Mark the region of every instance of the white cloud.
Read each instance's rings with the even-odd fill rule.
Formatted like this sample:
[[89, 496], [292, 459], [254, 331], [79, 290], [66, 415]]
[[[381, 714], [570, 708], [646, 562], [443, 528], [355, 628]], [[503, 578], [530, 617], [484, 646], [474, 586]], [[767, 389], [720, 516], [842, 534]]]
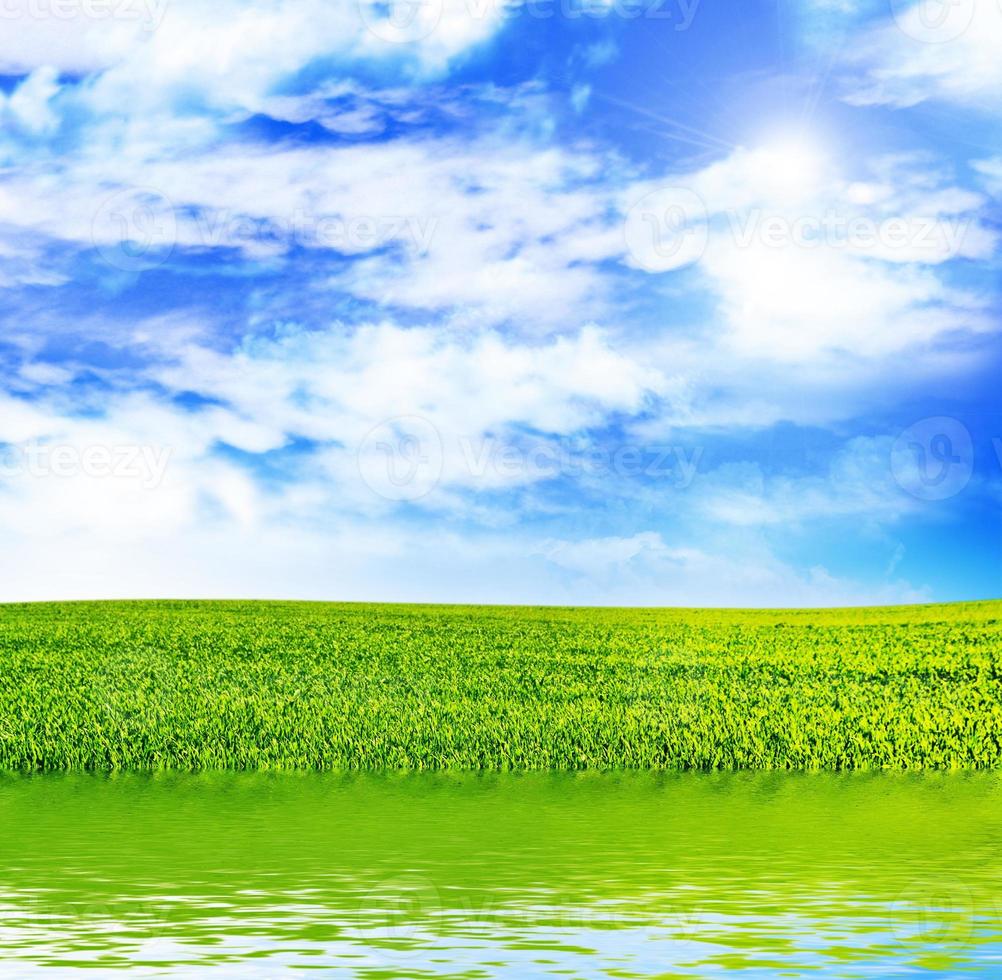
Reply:
[[57, 125], [59, 119], [49, 103], [61, 88], [57, 80], [58, 74], [53, 67], [43, 67], [36, 70], [17, 86], [11, 95], [5, 99], [0, 95], [0, 109], [6, 108], [14, 124], [35, 134], [49, 131]]
[[89, 248], [95, 244], [114, 266], [123, 238], [131, 235], [147, 252], [152, 267], [171, 249], [207, 251], [235, 247], [251, 257], [280, 257], [294, 246], [374, 257], [342, 271], [332, 285], [373, 301], [430, 309], [453, 308], [479, 312], [493, 323], [517, 316], [525, 323], [576, 326], [599, 311], [607, 288], [594, 263], [622, 254], [621, 226], [608, 214], [609, 192], [599, 180], [600, 161], [585, 155], [488, 138], [467, 142], [448, 138], [403, 140], [343, 147], [185, 147], [188, 137], [200, 143], [207, 132], [183, 125], [151, 133], [144, 125], [122, 130], [112, 122], [108, 132], [97, 132], [87, 151], [64, 162], [55, 173], [51, 162], [0, 177], [0, 221], [18, 238], [29, 232]]
[[[428, 531], [385, 521], [364, 525], [355, 520], [349, 524], [333, 522], [322, 528], [262, 527], [251, 533], [233, 524], [207, 522], [176, 534], [154, 534], [125, 520], [111, 531], [83, 528], [73, 534], [24, 536], [19, 528], [4, 536], [18, 550], [19, 561], [0, 566], [0, 592], [9, 600], [177, 597], [354, 600], [416, 601], [673, 606], [817, 606], [929, 601], [929, 591], [900, 580], [876, 584], [836, 576], [819, 566], [802, 572], [776, 558], [760, 541], [736, 542], [720, 549], [667, 547], [655, 531], [634, 536], [646, 542], [637, 557], [610, 570], [600, 564], [572, 572], [547, 559], [543, 551], [562, 547], [560, 542], [539, 543], [524, 535], [434, 533], [434, 547], [428, 546]], [[629, 552], [635, 544], [583, 538], [562, 543], [564, 553]], [[122, 562], [127, 554], [129, 575], [123, 577]]]
[[974, 168], [982, 177], [986, 187], [997, 199], [1002, 199], [1002, 156], [996, 158], [974, 162]]
[[713, 547], [670, 546], [659, 532], [646, 531], [629, 537], [546, 541], [538, 552], [552, 564], [573, 575], [566, 593], [588, 598], [575, 600], [607, 605], [721, 606], [725, 607], [859, 605], [923, 601], [929, 599], [929, 591], [899, 580], [875, 586], [841, 577], [818, 565], [801, 572], [778, 558], [759, 537], [733, 538], [720, 550]]
[[[435, 108], [463, 123], [420, 136], [437, 94], [414, 97], [405, 81], [434, 79], [499, 29], [500, 19], [462, 0], [422, 6], [414, 29], [385, 23], [383, 5], [344, 0], [174, 0], [169, 7], [136, 7], [141, 18], [24, 18], [0, 36], [1, 70], [26, 76], [0, 105], [6, 126], [0, 141], [0, 286], [57, 285], [86, 264], [86, 289], [111, 288], [163, 260], [208, 257], [212, 272], [281, 267], [298, 247], [308, 249], [305, 327], [253, 334], [270, 317], [257, 307], [245, 341], [234, 348], [225, 329], [179, 316], [121, 326], [27, 308], [7, 337], [29, 360], [10, 373], [8, 387], [35, 399], [0, 398], [0, 440], [21, 447], [169, 449], [167, 470], [155, 480], [17, 471], [0, 480], [0, 533], [28, 557], [0, 581], [10, 598], [123, 594], [122, 566], [132, 594], [285, 594], [317, 597], [746, 604], [875, 601], [922, 595], [901, 582], [875, 592], [816, 568], [804, 572], [776, 558], [765, 536], [819, 520], [893, 522], [911, 506], [888, 484], [884, 442], [860, 439], [836, 455], [827, 475], [766, 477], [754, 467], [721, 468], [670, 502], [648, 494], [640, 530], [527, 533], [519, 518], [578, 505], [542, 500], [549, 469], [536, 465], [530, 450], [591, 429], [620, 426], [628, 438], [677, 428], [764, 426], [781, 419], [824, 423], [892, 395], [906, 378], [961, 370], [978, 355], [974, 335], [994, 330], [985, 295], [953, 284], [954, 259], [985, 263], [995, 258], [998, 237], [984, 217], [985, 200], [927, 158], [846, 159], [833, 147], [790, 139], [732, 154], [698, 171], [641, 178], [612, 151], [595, 144], [555, 144], [547, 100], [532, 89], [478, 91], [465, 118], [452, 102]], [[898, 38], [874, 33], [865, 49], [871, 85], [855, 99], [904, 103], [919, 91], [980, 99], [992, 84], [995, 63], [900, 51]], [[96, 396], [68, 386], [81, 365], [38, 360], [49, 332], [127, 348], [144, 367], [91, 372], [108, 387]], [[369, 436], [399, 417], [386, 431], [408, 439], [409, 462], [436, 464], [421, 498], [382, 496], [371, 484], [396, 447]], [[295, 125], [313, 121], [348, 140], [247, 142], [232, 127], [257, 112]], [[672, 234], [679, 189], [703, 209], [703, 234], [680, 251], [650, 235]], [[481, 468], [466, 450], [486, 440], [527, 453], [518, 466]], [[368, 311], [364, 326], [319, 321], [315, 314], [331, 296]], [[369, 90], [351, 76], [359, 61], [380, 61], [403, 88]], [[123, 223], [141, 239], [153, 218], [154, 249], [114, 264]], [[877, 232], [872, 241], [830, 238], [830, 215]], [[322, 63], [339, 65], [309, 92], [284, 85]], [[592, 69], [617, 56], [606, 41], [573, 55]], [[193, 412], [169, 402], [179, 392], [202, 394], [208, 404]], [[507, 492], [540, 498], [508, 512], [493, 499]], [[1002, 180], [996, 161], [979, 167], [992, 193]], [[440, 459], [413, 437], [423, 426], [440, 444]], [[678, 504], [672, 531], [646, 520]], [[724, 526], [739, 543], [693, 539]], [[571, 105], [582, 112], [590, 89], [574, 88]], [[81, 139], [61, 155], [56, 133]], [[631, 491], [594, 482], [595, 495]], [[407, 526], [402, 513], [422, 514], [421, 527]]]
[[700, 478], [694, 510], [712, 526], [727, 525], [753, 527], [803, 527], [813, 522], [853, 518], [873, 524], [892, 523], [916, 509], [917, 501], [907, 496], [895, 481], [892, 469], [893, 437], [856, 437], [831, 456], [827, 473], [807, 475], [778, 474], [767, 478], [756, 463], [730, 463]]
[[42, 237], [15, 229], [4, 229], [0, 223], [0, 288], [12, 287], [22, 285], [36, 285], [57, 286], [66, 283], [69, 278], [66, 272], [46, 257], [45, 241]]
[[[230, 406], [215, 419], [217, 438], [253, 453], [277, 447], [295, 437], [336, 445], [319, 456], [323, 471], [314, 478], [334, 482], [342, 499], [367, 509], [386, 506], [360, 478], [358, 456], [374, 429], [400, 418], [418, 419], [417, 434], [441, 447], [441, 472], [435, 471], [433, 487], [486, 487], [542, 478], [529, 466], [505, 476], [505, 470], [477, 468], [475, 447], [487, 434], [501, 435], [515, 425], [559, 436], [604, 423], [610, 413], [638, 414], [665, 383], [659, 373], [614, 350], [599, 330], [587, 327], [576, 335], [534, 345], [492, 332], [456, 335], [447, 329], [404, 329], [383, 323], [347, 332], [292, 333], [276, 342], [251, 342], [235, 354], [225, 355], [195, 346], [181, 352], [177, 365], [154, 372], [159, 382], [173, 389], [194, 391]], [[449, 506], [453, 499], [438, 493], [425, 502], [431, 507]], [[245, 430], [234, 419], [261, 420]]]
[[928, 100], [938, 100], [996, 110], [1002, 102], [1002, 8], [996, 0], [958, 0], [942, 3], [937, 0], [918, 0], [908, 5], [895, 3], [895, 19], [881, 24], [855, 38], [847, 62], [853, 73], [848, 76], [848, 102], [857, 105], [889, 105], [906, 108]]
[[574, 86], [571, 92], [570, 101], [575, 112], [580, 113], [584, 111], [588, 104], [592, 91], [591, 86], [587, 84], [581, 84]]
[[88, 16], [87, 3], [46, 5], [33, 0], [5, 0], [0, 15], [0, 73], [11, 75], [28, 74], [40, 68], [49, 68], [68, 73], [88, 73], [106, 69], [125, 59], [151, 39], [151, 23], [145, 10], [133, 6], [129, 16], [105, 17]]
[[620, 537], [597, 538], [574, 541], [558, 540], [544, 542], [539, 552], [553, 563], [564, 569], [584, 574], [607, 573], [615, 567], [627, 564], [646, 552], [656, 552], [659, 556], [682, 557], [687, 553], [680, 549], [668, 549], [659, 533], [643, 532], [628, 538]]
[[[208, 520], [264, 529], [278, 520], [298, 527], [353, 512], [386, 512], [394, 503], [366, 478], [370, 433], [399, 416], [417, 417], [448, 449], [440, 472], [435, 472], [427, 507], [459, 513], [467, 506], [455, 493], [463, 489], [484, 490], [543, 478], [544, 473], [525, 466], [513, 473], [473, 466], [466, 448], [489, 434], [503, 440], [510, 427], [523, 426], [542, 433], [567, 434], [604, 422], [609, 413], [639, 413], [664, 381], [657, 372], [615, 351], [594, 327], [549, 342], [529, 344], [492, 332], [454, 335], [448, 330], [409, 330], [385, 324], [340, 332], [288, 332], [277, 341], [252, 341], [228, 355], [189, 343], [180, 350], [165, 340], [174, 364], [150, 369], [147, 375], [169, 391], [197, 393], [210, 401], [193, 412], [148, 394], [108, 391], [85, 417], [63, 391], [70, 369], [29, 362], [19, 373], [19, 383], [34, 392], [32, 400], [5, 396], [0, 404], [0, 439], [11, 462], [0, 480], [0, 530], [13, 534], [22, 526], [45, 526], [53, 538], [85, 527], [114, 533], [140, 525], [153, 535], [195, 531]], [[79, 460], [95, 447], [136, 448], [150, 457], [142, 472], [98, 479], [78, 466], [60, 476], [44, 463], [58, 447]], [[286, 448], [295, 440], [308, 440], [323, 447], [308, 457], [284, 456], [273, 486], [256, 466], [240, 466], [218, 451], [222, 443], [253, 457]], [[36, 473], [28, 463], [32, 452], [44, 459]], [[68, 493], [75, 500], [73, 509], [59, 506]], [[169, 460], [162, 475], [157, 460]]]
[[[929, 345], [955, 333], [975, 334], [996, 328], [986, 309], [990, 297], [953, 288], [937, 269], [958, 258], [990, 259], [997, 249], [998, 237], [983, 218], [984, 198], [953, 183], [920, 157], [879, 158], [871, 162], [869, 179], [851, 179], [816, 146], [782, 143], [756, 150], [740, 150], [702, 170], [665, 180], [634, 202], [626, 237], [636, 263], [655, 273], [669, 273], [679, 266], [692, 266], [718, 302], [723, 329], [719, 347], [739, 356], [779, 362], [820, 364], [838, 358], [881, 360], [906, 349]], [[649, 263], [633, 243], [638, 237], [664, 259]], [[642, 239], [641, 223], [650, 239]]]
[[[857, 357], [881, 357], [961, 331], [986, 330], [981, 297], [959, 293], [931, 268], [960, 257], [982, 259], [994, 254], [998, 237], [980, 219], [983, 198], [952, 183], [922, 160], [875, 161], [872, 178], [850, 180], [815, 153], [782, 157], [789, 147], [739, 152], [699, 172], [632, 184], [595, 153], [555, 150], [489, 137], [396, 140], [345, 147], [202, 147], [210, 131], [185, 123], [161, 131], [110, 124], [86, 153], [66, 162], [55, 176], [49, 163], [0, 179], [0, 220], [18, 240], [28, 233], [97, 248], [114, 264], [125, 224], [140, 239], [149, 230], [129, 218], [152, 210], [156, 232], [149, 263], [154, 266], [170, 250], [240, 249], [247, 257], [274, 260], [296, 245], [360, 258], [330, 275], [328, 287], [377, 303], [459, 314], [469, 323], [514, 324], [533, 331], [573, 328], [590, 318], [615, 317], [614, 282], [599, 264], [615, 257], [659, 273], [694, 264], [724, 315], [719, 345], [735, 353], [784, 362], [810, 360], [851, 349]], [[681, 193], [705, 209], [701, 234], [684, 232], [683, 248], [662, 249], [654, 266], [637, 255], [637, 236], [653, 235], [652, 246], [676, 244], [659, 223]]]
[[[197, 524], [200, 507], [211, 503], [232, 517], [246, 516], [246, 500], [257, 493], [250, 478], [229, 465], [208, 457], [218, 431], [227, 431], [227, 418], [186, 416], [144, 396], [110, 397], [102, 417], [86, 417], [67, 413], [57, 395], [42, 401], [27, 402], [7, 396], [2, 402], [4, 422], [0, 430], [2, 473], [0, 480], [0, 527], [5, 535], [17, 535], [25, 527], [40, 539], [55, 540], [87, 532], [121, 538], [141, 531], [155, 536], [179, 533]], [[236, 491], [239, 484], [244, 487], [243, 497]], [[91, 463], [91, 454], [102, 454]]]
[[992, 325], [983, 308], [952, 292], [929, 270], [893, 269], [829, 250], [808, 251], [792, 246], [774, 250], [760, 244], [743, 250], [723, 244], [710, 249], [704, 263], [705, 272], [719, 297], [728, 328], [728, 342], [742, 354], [789, 362], [811, 362], [834, 354], [859, 358], [883, 358], [916, 345], [926, 344], [954, 330], [989, 330]]
[[461, 0], [421, 5], [433, 18], [412, 39], [387, 28], [378, 4], [351, 0], [114, 0], [108, 4], [84, 0], [48, 4], [32, 0], [5, 0], [2, 18], [6, 26], [0, 34], [0, 73], [23, 74], [45, 66], [63, 72], [94, 75], [88, 95], [93, 106], [111, 112], [161, 106], [196, 91], [211, 105], [255, 112], [277, 82], [318, 58], [386, 59], [430, 72], [442, 71], [451, 59], [491, 36], [502, 23], [499, 5], [486, 5], [482, 10]]

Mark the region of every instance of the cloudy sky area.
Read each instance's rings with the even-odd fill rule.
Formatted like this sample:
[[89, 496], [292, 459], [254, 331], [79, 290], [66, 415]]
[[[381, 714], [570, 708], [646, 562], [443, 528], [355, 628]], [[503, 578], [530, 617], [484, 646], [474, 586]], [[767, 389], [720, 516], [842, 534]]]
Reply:
[[2, 0], [0, 39], [0, 358], [0, 527], [2, 599], [185, 596], [645, 604], [807, 605], [962, 599], [1002, 595], [1002, 411], [998, 397], [1002, 311], [1002, 1], [983, 0], [431, 0], [393, 7], [357, 0]]

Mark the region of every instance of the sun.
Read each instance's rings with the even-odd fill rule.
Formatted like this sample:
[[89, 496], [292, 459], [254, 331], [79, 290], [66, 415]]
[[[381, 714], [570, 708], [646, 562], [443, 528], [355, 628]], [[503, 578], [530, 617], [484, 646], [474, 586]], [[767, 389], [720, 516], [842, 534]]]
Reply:
[[795, 200], [810, 196], [820, 189], [826, 168], [825, 155], [817, 144], [803, 137], [782, 137], [764, 143], [752, 153], [755, 169], [761, 187], [769, 191], [771, 196], [787, 200]]

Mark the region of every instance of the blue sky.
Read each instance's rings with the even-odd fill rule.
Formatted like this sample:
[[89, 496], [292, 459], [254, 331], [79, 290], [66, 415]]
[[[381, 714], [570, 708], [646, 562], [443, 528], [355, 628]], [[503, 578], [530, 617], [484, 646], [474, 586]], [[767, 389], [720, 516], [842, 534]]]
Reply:
[[175, 596], [691, 605], [812, 605], [988, 598], [1002, 594], [1002, 415], [998, 394], [1002, 313], [1002, 5], [995, 0], [530, 0], [430, 0], [393, 4], [363, 0], [7, 0], [0, 40], [0, 358], [0, 537], [10, 557], [0, 574], [3, 599]]

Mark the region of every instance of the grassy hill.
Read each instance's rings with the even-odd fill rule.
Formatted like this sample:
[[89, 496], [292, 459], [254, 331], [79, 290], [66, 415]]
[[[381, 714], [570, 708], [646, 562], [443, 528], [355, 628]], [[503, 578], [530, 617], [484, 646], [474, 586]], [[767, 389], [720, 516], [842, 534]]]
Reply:
[[838, 768], [999, 767], [1002, 763], [1002, 602], [892, 608], [779, 611], [421, 606], [263, 602], [156, 602], [0, 605], [0, 767], [11, 769], [402, 768]]

